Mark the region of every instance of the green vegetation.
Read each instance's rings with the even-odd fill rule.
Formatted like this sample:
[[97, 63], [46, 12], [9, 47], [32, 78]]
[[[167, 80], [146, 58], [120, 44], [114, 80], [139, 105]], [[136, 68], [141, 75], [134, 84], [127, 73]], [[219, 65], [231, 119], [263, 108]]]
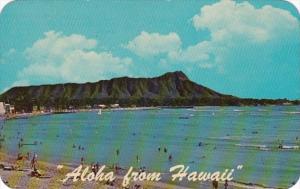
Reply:
[[255, 105], [267, 105], [300, 104], [299, 101], [290, 101], [286, 99], [279, 99], [275, 100], [269, 99], [243, 99], [228, 95], [221, 94], [208, 88], [190, 81], [183, 72], [177, 71], [178, 72], [167, 73], [159, 77], [151, 78], [131, 78], [125, 77], [99, 81], [94, 83], [88, 83], [80, 84], [72, 83], [22, 87], [16, 87], [12, 88], [0, 96], [0, 100], [14, 105], [17, 111], [23, 110], [27, 112], [32, 111], [33, 106], [41, 107], [58, 110], [71, 108], [84, 108], [88, 106], [92, 107], [99, 104], [103, 104], [107, 105], [117, 103], [124, 107], [135, 106], [202, 106], [206, 105], [217, 106], [232, 106]]

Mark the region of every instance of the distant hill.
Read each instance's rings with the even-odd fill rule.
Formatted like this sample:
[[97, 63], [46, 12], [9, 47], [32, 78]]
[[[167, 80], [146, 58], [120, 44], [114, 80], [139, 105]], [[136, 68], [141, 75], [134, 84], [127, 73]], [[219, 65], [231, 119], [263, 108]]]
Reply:
[[76, 108], [88, 106], [92, 106], [98, 104], [108, 104], [117, 103], [123, 106], [179, 106], [202, 105], [261, 105], [272, 104], [295, 103], [300, 103], [297, 101], [289, 101], [284, 99], [280, 100], [269, 100], [243, 99], [229, 95], [222, 94], [192, 81], [181, 71], [167, 73], [161, 76], [152, 78], [136, 78], [122, 77], [109, 80], [103, 80], [92, 83], [85, 83], [81, 84], [73, 83], [46, 85], [22, 87], [13, 87], [0, 96], [0, 101], [4, 101], [14, 105], [17, 110], [31, 111], [33, 105], [48, 107], [59, 109], [64, 109], [71, 106]]

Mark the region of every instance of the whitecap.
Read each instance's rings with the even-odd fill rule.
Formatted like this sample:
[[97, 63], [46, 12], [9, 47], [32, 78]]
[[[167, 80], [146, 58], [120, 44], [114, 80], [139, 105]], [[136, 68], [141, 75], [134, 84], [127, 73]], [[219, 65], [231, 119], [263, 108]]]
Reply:
[[283, 113], [290, 114], [300, 114], [300, 112], [298, 111], [283, 111]]
[[253, 144], [236, 144], [236, 146], [247, 147], [253, 147], [257, 148], [266, 149], [267, 147], [267, 145]]
[[282, 149], [299, 149], [299, 146], [295, 145], [290, 146], [288, 145], [284, 145], [283, 144]]

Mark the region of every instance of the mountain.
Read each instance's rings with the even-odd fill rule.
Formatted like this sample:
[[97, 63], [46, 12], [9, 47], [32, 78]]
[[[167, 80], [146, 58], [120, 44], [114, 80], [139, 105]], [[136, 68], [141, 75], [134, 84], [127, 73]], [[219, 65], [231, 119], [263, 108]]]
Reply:
[[288, 100], [267, 100], [243, 99], [229, 95], [222, 94], [191, 81], [184, 73], [180, 71], [166, 73], [162, 76], [151, 78], [136, 78], [122, 77], [109, 80], [102, 80], [92, 83], [88, 82], [83, 84], [71, 83], [47, 85], [20, 87], [13, 87], [0, 96], [0, 101], [4, 101], [15, 105], [16, 110], [20, 110], [31, 111], [33, 105], [59, 109], [64, 109], [71, 106], [77, 108], [99, 104], [109, 104], [118, 103], [122, 106], [179, 106], [202, 105], [242, 105], [275, 104], [289, 102]]

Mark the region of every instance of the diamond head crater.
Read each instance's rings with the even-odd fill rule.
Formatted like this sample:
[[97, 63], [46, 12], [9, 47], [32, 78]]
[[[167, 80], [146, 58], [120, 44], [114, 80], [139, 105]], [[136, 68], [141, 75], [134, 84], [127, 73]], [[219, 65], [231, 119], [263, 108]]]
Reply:
[[278, 99], [263, 99], [241, 98], [234, 96], [220, 93], [207, 87], [192, 81], [181, 71], [175, 71], [166, 73], [160, 76], [151, 78], [139, 78], [121, 77], [108, 80], [101, 80], [97, 82], [77, 83], [49, 84], [34, 86], [13, 87], [0, 95], [0, 101], [13, 105], [16, 111], [31, 112], [35, 106], [38, 109], [52, 109], [56, 110], [88, 108], [98, 107], [100, 105], [108, 107], [112, 104], [116, 104], [121, 107], [159, 107], [157, 106], [170, 107], [205, 106], [247, 106], [270, 105], [295, 105], [299, 104], [299, 100]]

